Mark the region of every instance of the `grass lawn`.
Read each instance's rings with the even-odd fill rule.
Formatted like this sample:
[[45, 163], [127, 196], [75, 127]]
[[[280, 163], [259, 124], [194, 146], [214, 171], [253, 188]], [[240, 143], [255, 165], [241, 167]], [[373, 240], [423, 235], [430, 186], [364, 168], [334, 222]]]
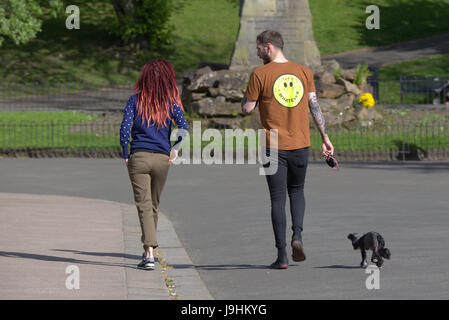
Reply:
[[87, 131], [73, 130], [77, 125], [84, 124], [100, 118], [99, 116], [74, 112], [0, 112], [0, 149], [17, 148], [72, 148], [95, 147], [106, 147], [114, 143], [117, 137], [101, 137]]
[[382, 67], [379, 68], [379, 79], [384, 80], [400, 80], [400, 75], [423, 76], [449, 76], [449, 54], [445, 54], [443, 55], [439, 55], [427, 58], [421, 58], [404, 62], [394, 64]]
[[[449, 0], [309, 0], [313, 21], [314, 36], [321, 54], [325, 55], [367, 47], [373, 47], [391, 44], [397, 42], [415, 39], [449, 32]], [[365, 11], [368, 5], [377, 5], [380, 10], [380, 30], [368, 30], [365, 26], [365, 22], [368, 15]]]
[[23, 124], [28, 123], [43, 124], [52, 123], [50, 122], [58, 123], [67, 122], [80, 123], [92, 121], [100, 118], [100, 116], [78, 112], [35, 112], [31, 111], [29, 112], [0, 112], [0, 122], [5, 123], [13, 123], [15, 122]]
[[175, 26], [173, 53], [169, 60], [176, 66], [177, 71], [189, 69], [193, 69], [202, 61], [213, 62], [227, 64], [230, 62], [232, 52], [234, 44], [237, 38], [239, 25], [239, 9], [235, 0], [190, 0], [184, 3], [183, 9], [175, 13], [172, 17], [171, 22]]

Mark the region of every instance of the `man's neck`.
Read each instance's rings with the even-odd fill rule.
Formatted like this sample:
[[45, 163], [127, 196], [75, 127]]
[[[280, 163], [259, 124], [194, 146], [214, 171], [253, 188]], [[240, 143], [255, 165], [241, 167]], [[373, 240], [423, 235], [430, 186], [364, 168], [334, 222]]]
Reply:
[[282, 63], [288, 62], [288, 61], [285, 57], [282, 52], [279, 52], [276, 56], [275, 55], [271, 61], [273, 62]]

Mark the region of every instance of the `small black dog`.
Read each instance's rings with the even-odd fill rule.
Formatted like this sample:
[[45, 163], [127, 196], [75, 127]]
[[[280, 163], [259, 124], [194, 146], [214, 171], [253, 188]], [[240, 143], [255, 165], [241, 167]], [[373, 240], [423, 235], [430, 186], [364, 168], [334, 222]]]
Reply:
[[365, 269], [368, 265], [366, 258], [366, 250], [372, 250], [372, 256], [371, 261], [376, 264], [380, 268], [383, 264], [383, 258], [390, 259], [391, 253], [389, 249], [385, 247], [385, 242], [383, 238], [379, 233], [375, 232], [369, 232], [358, 238], [356, 237], [357, 233], [349, 234], [347, 239], [351, 240], [354, 250], [360, 249], [362, 257], [361, 267]]

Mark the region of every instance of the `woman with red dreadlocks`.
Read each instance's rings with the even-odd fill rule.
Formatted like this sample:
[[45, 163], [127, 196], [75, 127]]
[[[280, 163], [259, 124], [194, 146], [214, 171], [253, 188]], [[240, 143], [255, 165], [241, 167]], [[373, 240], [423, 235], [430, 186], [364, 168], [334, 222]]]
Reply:
[[[177, 157], [180, 143], [188, 128], [183, 113], [183, 108], [175, 78], [174, 68], [166, 61], [162, 60], [157, 60], [146, 63], [134, 88], [136, 94], [130, 97], [124, 111], [120, 132], [120, 143], [123, 149], [123, 156], [126, 162], [132, 186], [142, 232], [141, 240], [143, 244], [144, 251], [142, 261], [138, 264], [138, 268], [149, 270], [154, 269], [154, 256], [153, 249], [158, 247], [156, 232], [157, 228], [159, 199], [167, 177], [169, 166]], [[180, 130], [178, 138], [172, 148], [170, 142], [171, 128], [173, 119]], [[130, 155], [128, 150], [130, 131], [132, 138]]]

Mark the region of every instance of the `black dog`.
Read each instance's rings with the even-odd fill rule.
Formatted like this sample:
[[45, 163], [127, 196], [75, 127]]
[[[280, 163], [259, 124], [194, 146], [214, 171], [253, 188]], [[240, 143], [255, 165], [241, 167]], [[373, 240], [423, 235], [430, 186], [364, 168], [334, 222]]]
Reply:
[[349, 234], [347, 239], [351, 240], [354, 250], [360, 249], [362, 257], [361, 267], [365, 269], [368, 265], [366, 258], [366, 250], [372, 250], [372, 256], [371, 261], [376, 264], [380, 268], [383, 264], [383, 258], [390, 259], [391, 253], [389, 249], [385, 247], [385, 242], [383, 238], [379, 233], [375, 232], [369, 232], [358, 238], [356, 237], [357, 233]]

